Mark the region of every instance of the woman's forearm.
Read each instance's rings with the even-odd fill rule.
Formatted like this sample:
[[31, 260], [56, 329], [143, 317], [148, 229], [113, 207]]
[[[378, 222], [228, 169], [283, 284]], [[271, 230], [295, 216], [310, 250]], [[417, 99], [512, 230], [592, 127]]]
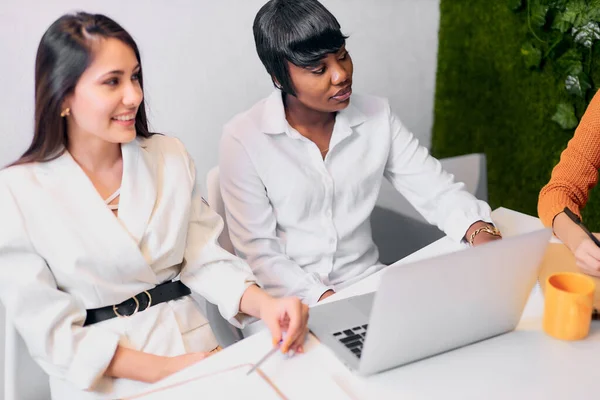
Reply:
[[552, 227], [555, 235], [574, 253], [581, 242], [587, 238], [586, 233], [578, 226], [563, 212], [560, 212], [554, 219]]
[[117, 378], [124, 378], [149, 383], [153, 383], [161, 379], [168, 374], [169, 357], [159, 356], [127, 348], [119, 345], [111, 362], [105, 372], [106, 376]]
[[272, 297], [255, 285], [251, 285], [253, 286], [248, 287], [242, 296], [240, 303], [240, 311], [246, 314], [259, 318], [261, 317], [260, 313], [261, 309], [261, 306], [272, 299]]

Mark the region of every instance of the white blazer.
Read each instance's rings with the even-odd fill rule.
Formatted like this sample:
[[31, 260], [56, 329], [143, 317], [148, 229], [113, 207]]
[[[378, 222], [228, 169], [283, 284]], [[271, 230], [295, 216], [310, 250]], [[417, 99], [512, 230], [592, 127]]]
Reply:
[[118, 219], [106, 206], [89, 179], [67, 151], [54, 161], [17, 166], [0, 171], [0, 297], [10, 318], [25, 341], [32, 356], [49, 375], [52, 397], [56, 399], [87, 399], [122, 397], [143, 389], [145, 384], [129, 380], [103, 377], [118, 344], [153, 354], [173, 356], [188, 352], [212, 350], [218, 345], [206, 320], [190, 296], [154, 306], [129, 318], [115, 318], [83, 328], [87, 309], [117, 304], [143, 291], [177, 277], [195, 292], [218, 305], [223, 316], [236, 326], [242, 326], [246, 316], [238, 314], [241, 295], [256, 280], [246, 264], [219, 247], [216, 241], [223, 227], [222, 219], [206, 205], [195, 191], [195, 171], [192, 160], [179, 140], [159, 135], [146, 139], [138, 139], [122, 146], [123, 172]]

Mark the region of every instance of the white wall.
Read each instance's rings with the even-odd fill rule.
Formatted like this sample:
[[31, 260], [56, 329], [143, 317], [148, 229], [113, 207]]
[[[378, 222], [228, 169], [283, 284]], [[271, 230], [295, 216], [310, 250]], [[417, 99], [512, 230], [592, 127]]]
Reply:
[[[142, 54], [150, 122], [154, 130], [177, 136], [183, 140], [196, 162], [199, 177], [204, 177], [209, 168], [217, 163], [217, 148], [221, 127], [228, 119], [270, 93], [272, 86], [255, 52], [251, 27], [254, 16], [265, 0], [129, 0], [51, 0], [1, 0], [0, 8], [0, 166], [15, 160], [30, 142], [33, 122], [33, 77], [35, 53], [40, 38], [51, 22], [63, 13], [76, 10], [105, 13], [124, 26], [136, 38]], [[429, 146], [433, 107], [440, 0], [321, 0], [340, 20], [343, 31], [350, 36], [347, 46], [355, 63], [354, 90], [388, 97], [394, 109], [425, 145]]]
[[[255, 52], [251, 28], [253, 17], [265, 0], [217, 0], [126, 1], [55, 0], [51, 1], [23, 0], [7, 2], [0, 2], [0, 166], [13, 160], [25, 149], [31, 138], [33, 107], [33, 76], [35, 53], [40, 37], [52, 21], [65, 12], [76, 10], [106, 13], [124, 26], [136, 39], [142, 53], [150, 121], [155, 130], [178, 136], [185, 142], [196, 161], [200, 176], [217, 163], [216, 152], [221, 126], [230, 118], [270, 92], [272, 86]], [[428, 146], [430, 142], [440, 0], [323, 0], [324, 4], [337, 16], [345, 33], [350, 35], [348, 46], [355, 63], [354, 90], [388, 97], [403, 121]]]

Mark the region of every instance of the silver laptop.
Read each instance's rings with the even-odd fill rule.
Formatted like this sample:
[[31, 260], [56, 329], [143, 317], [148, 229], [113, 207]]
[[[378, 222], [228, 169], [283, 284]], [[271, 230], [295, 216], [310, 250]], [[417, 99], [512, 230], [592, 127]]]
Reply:
[[384, 270], [377, 292], [345, 299], [311, 308], [309, 323], [310, 330], [347, 365], [362, 375], [368, 375], [428, 357], [514, 330], [520, 319], [526, 303], [536, 281], [544, 252], [551, 235], [550, 229], [546, 229], [489, 243], [485, 245], [408, 264], [393, 265]]

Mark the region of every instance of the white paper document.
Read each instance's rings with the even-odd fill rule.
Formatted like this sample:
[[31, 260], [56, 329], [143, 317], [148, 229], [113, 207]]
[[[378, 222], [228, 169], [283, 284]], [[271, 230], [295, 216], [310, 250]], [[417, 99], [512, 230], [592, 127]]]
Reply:
[[259, 370], [247, 375], [252, 365], [247, 364], [201, 376], [138, 396], [130, 399], [151, 400], [166, 399], [189, 400], [196, 399], [200, 400], [209, 399], [233, 399], [258, 398], [268, 400], [289, 399]]

